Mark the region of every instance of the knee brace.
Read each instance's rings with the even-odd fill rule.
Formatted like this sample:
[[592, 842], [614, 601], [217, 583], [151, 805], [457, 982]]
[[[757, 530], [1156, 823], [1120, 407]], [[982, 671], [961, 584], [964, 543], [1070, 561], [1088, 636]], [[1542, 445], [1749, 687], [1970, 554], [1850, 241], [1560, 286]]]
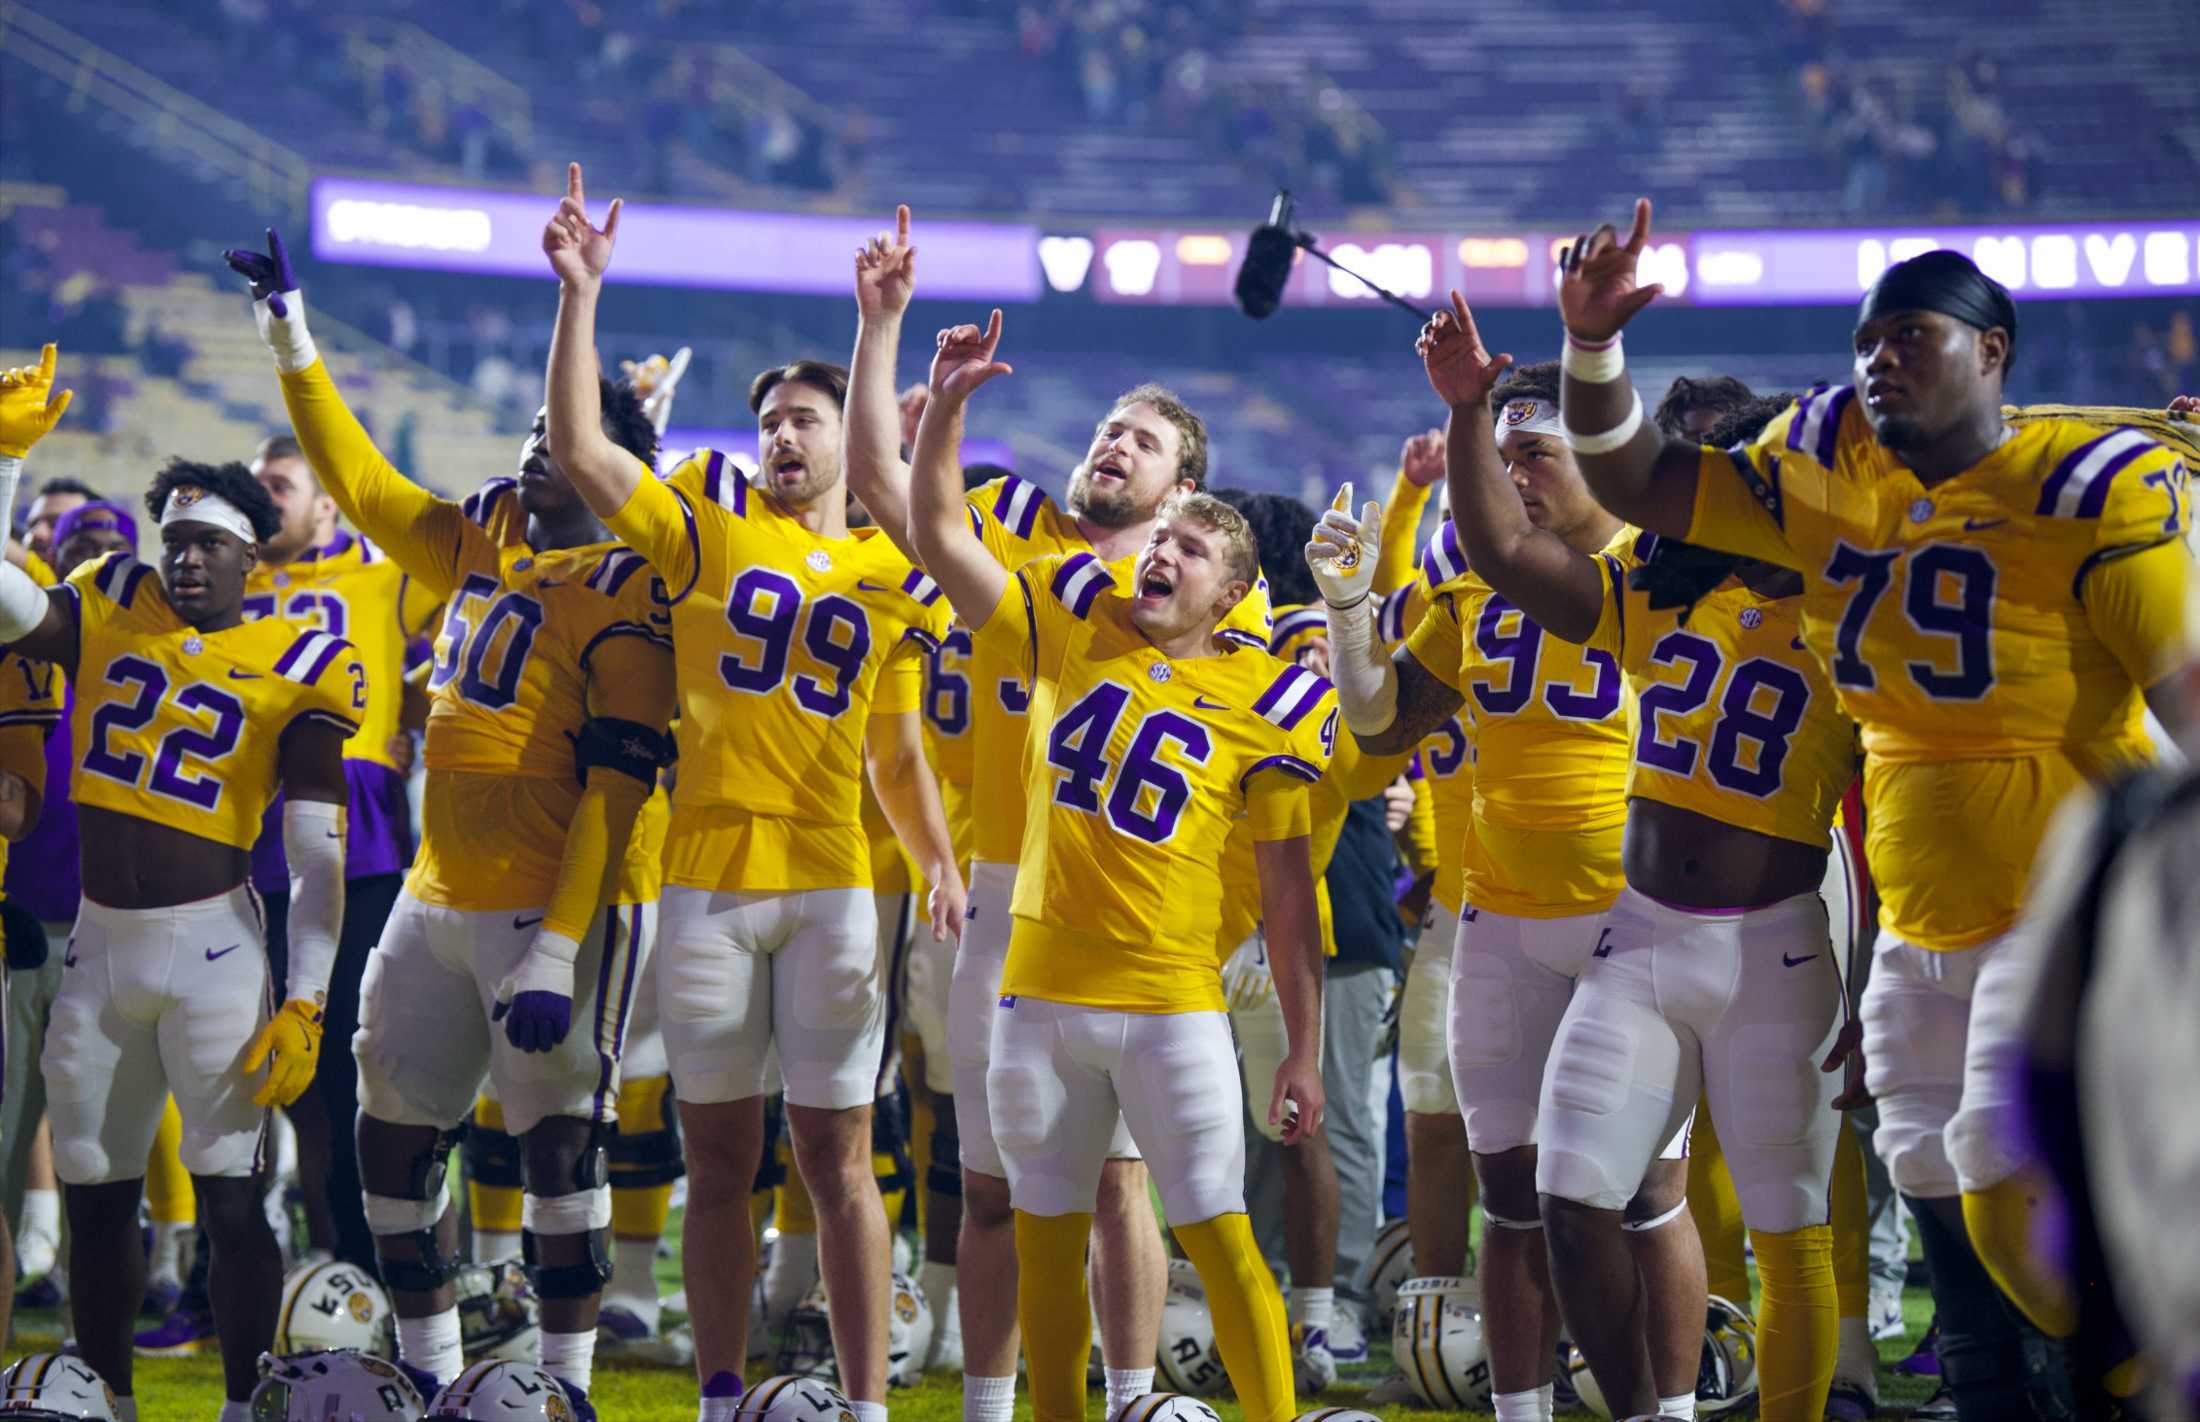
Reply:
[[657, 1076], [623, 1083], [618, 1097], [618, 1132], [607, 1145], [611, 1185], [617, 1190], [668, 1185], [684, 1177], [685, 1167], [677, 1114], [672, 1104], [669, 1076]]
[[[407, 1196], [388, 1196], [366, 1191], [363, 1197], [369, 1231], [376, 1237], [379, 1272], [384, 1284], [396, 1291], [427, 1293], [439, 1289], [456, 1275], [466, 1261], [443, 1252], [437, 1229], [450, 1204], [446, 1185], [447, 1157], [464, 1128], [438, 1134], [429, 1152], [411, 1163]], [[411, 1240], [417, 1259], [394, 1259], [381, 1248], [385, 1241]]]
[[950, 1097], [950, 1107], [937, 1113], [931, 1139], [931, 1154], [926, 1183], [930, 1193], [949, 1198], [960, 1198], [962, 1194], [959, 1129]]
[[[613, 1275], [608, 1238], [611, 1221], [611, 1196], [606, 1150], [601, 1131], [593, 1132], [574, 1165], [570, 1192], [553, 1196], [527, 1192], [523, 1199], [522, 1256], [532, 1286], [539, 1297], [546, 1300], [587, 1298], [596, 1295]], [[558, 1236], [584, 1236], [589, 1258], [581, 1264], [549, 1264], [542, 1259], [541, 1239]]]

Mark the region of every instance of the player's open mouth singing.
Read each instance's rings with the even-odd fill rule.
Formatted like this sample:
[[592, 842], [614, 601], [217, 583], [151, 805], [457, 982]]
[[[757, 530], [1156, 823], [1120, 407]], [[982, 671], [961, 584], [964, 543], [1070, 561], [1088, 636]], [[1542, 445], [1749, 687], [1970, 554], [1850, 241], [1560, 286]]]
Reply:
[[1119, 483], [1127, 482], [1128, 474], [1112, 456], [1094, 464], [1091, 471], [1093, 477], [1096, 481], [1102, 478], [1111, 479]]

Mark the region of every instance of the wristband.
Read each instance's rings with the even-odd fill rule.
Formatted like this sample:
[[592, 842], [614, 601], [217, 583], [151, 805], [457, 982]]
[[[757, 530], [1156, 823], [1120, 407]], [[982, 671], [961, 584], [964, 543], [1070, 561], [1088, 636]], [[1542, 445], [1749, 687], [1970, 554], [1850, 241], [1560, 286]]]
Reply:
[[1632, 440], [1644, 423], [1644, 408], [1640, 393], [1636, 391], [1629, 412], [1619, 425], [1601, 433], [1585, 434], [1576, 431], [1569, 426], [1566, 430], [1566, 442], [1577, 455], [1597, 455], [1609, 453], [1622, 447]]
[[282, 294], [284, 310], [280, 315], [274, 311], [272, 298], [260, 298], [254, 302], [254, 315], [262, 339], [274, 356], [279, 374], [293, 374], [307, 369], [319, 358], [317, 349], [307, 329], [301, 292], [294, 290]]
[[1616, 334], [1606, 342], [1593, 344], [1580, 342], [1569, 332], [1562, 350], [1561, 365], [1563, 374], [1586, 383], [1605, 384], [1617, 380], [1625, 369], [1622, 337]]

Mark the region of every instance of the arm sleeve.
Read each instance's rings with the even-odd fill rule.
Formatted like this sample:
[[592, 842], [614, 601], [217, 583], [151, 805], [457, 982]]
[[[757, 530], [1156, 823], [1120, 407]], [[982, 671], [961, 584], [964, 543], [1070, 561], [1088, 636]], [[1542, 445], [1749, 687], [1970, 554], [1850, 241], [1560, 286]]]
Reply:
[[699, 450], [662, 482], [646, 469], [628, 501], [605, 521], [614, 534], [645, 557], [667, 585], [671, 602], [679, 602], [692, 590], [700, 571], [700, 543], [692, 501], [710, 476], [711, 461], [718, 461], [720, 478], [741, 479], [739, 471], [713, 451]]
[[387, 461], [344, 401], [322, 362], [317, 360], [303, 370], [280, 376], [285, 404], [300, 445], [323, 486], [350, 522], [387, 552], [438, 599], [447, 596], [456, 582], [462, 544], [472, 528], [455, 503], [439, 498], [407, 478]]
[[2195, 575], [2193, 552], [2183, 539], [2171, 538], [2153, 546], [2096, 562], [2085, 576], [2080, 590], [2088, 622], [2138, 687], [2146, 688], [2173, 669], [2176, 659], [2194, 644], [2186, 622], [2189, 607], [2188, 590]]
[[1394, 481], [1392, 497], [1383, 509], [1378, 560], [1373, 587], [1381, 594], [1408, 586], [1417, 574], [1418, 530], [1434, 486], [1417, 486], [1404, 479], [1402, 474]]
[[[567, 830], [558, 877], [545, 910], [544, 927], [579, 942], [585, 940], [598, 911], [614, 889], [639, 812], [655, 785], [602, 767], [590, 776]], [[670, 723], [675, 699], [672, 655], [666, 645], [638, 630], [607, 637], [594, 647], [588, 665], [588, 709], [590, 716], [631, 721], [660, 731]]]
[[1726, 449], [1701, 447], [1694, 502], [1687, 542], [1763, 560], [1791, 569], [1802, 570], [1802, 559], [1784, 532], [1783, 459], [1802, 460], [1807, 456], [1783, 450], [1781, 442], [1795, 411], [1791, 409], [1768, 425], [1753, 444]]
[[1430, 673], [1445, 684], [1459, 688], [1464, 655], [1462, 626], [1458, 618], [1455, 594], [1444, 593], [1434, 598], [1405, 641], [1406, 650]]

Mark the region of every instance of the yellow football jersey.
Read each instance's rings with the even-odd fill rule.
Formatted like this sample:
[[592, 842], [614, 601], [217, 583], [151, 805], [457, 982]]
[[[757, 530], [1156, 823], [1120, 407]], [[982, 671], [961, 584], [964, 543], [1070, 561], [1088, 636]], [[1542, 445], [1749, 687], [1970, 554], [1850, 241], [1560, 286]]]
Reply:
[[[1603, 911], [1623, 887], [1620, 851], [1635, 706], [1618, 663], [1619, 614], [1612, 603], [1590, 643], [1576, 646], [1551, 636], [1469, 570], [1447, 591], [1437, 592], [1406, 645], [1433, 675], [1462, 690], [1473, 719], [1473, 807], [1462, 853], [1462, 905], [1523, 917], [1562, 917]], [[1600, 555], [1610, 582], [1621, 576], [1617, 554], [1631, 543], [1636, 531], [1625, 527]]]
[[[1767, 598], [1732, 576], [1697, 602], [1683, 625], [1677, 609], [1652, 610], [1647, 593], [1607, 580], [1607, 599], [1621, 596], [1622, 665], [1637, 699], [1637, 727], [1630, 795], [1669, 804], [1745, 830], [1825, 847], [1839, 802], [1856, 775], [1861, 753], [1854, 723], [1841, 711], [1824, 664], [1808, 650], [1801, 634], [1802, 596]], [[1656, 539], [1644, 533], [1619, 561], [1624, 571], [1643, 565]]]
[[1217, 947], [1225, 895], [1220, 866], [1233, 821], [1248, 815], [1256, 842], [1310, 834], [1309, 786], [1320, 780], [1335, 743], [1338, 716], [1328, 681], [1256, 648], [1218, 636], [1219, 654], [1179, 660], [1166, 658], [1130, 623], [1127, 604], [1096, 555], [1086, 552], [1029, 561], [1014, 576], [975, 640], [1030, 677], [1027, 797], [1031, 803], [1011, 910], [1015, 920], [1000, 992], [1131, 1012], [1222, 1011]]
[[663, 482], [647, 475], [609, 524], [653, 560], [671, 589], [681, 715], [680, 754], [665, 872], [673, 883], [715, 890], [776, 891], [870, 886], [872, 868], [860, 810], [868, 716], [916, 710], [923, 694], [921, 676], [886, 677], [880, 671], [911, 632], [935, 644], [951, 616], [945, 597], [874, 528], [831, 539], [807, 531], [718, 451], [698, 450]]
[[285, 565], [258, 562], [247, 576], [244, 611], [246, 618], [279, 617], [302, 626], [319, 628], [351, 643], [367, 668], [371, 695], [357, 735], [346, 745], [345, 758], [368, 760], [404, 775], [412, 768], [391, 758], [389, 747], [399, 725], [407, 643], [427, 632], [436, 609], [435, 599], [416, 587], [392, 558], [365, 539], [341, 530], [327, 546], [307, 551]]
[[974, 829], [971, 808], [975, 761], [972, 664], [974, 650], [969, 630], [956, 621], [928, 654], [924, 680], [923, 725], [928, 758], [938, 778], [944, 809], [959, 864], [967, 874], [974, 847]]
[[155, 821], [219, 843], [248, 850], [260, 835], [262, 815], [279, 787], [279, 742], [284, 730], [301, 717], [326, 721], [352, 735], [370, 699], [366, 667], [347, 640], [276, 619], [248, 621], [222, 631], [202, 634], [175, 615], [156, 568], [119, 551], [77, 568], [65, 586], [78, 605], [78, 669], [71, 732], [79, 760], [71, 784], [74, 802]]
[[[1474, 699], [1470, 699], [1421, 743], [1418, 753], [1422, 774], [1427, 785], [1436, 846], [1436, 868], [1430, 895], [1444, 908], [1455, 915], [1463, 904], [1464, 854], [1473, 808], [1474, 784]], [[1378, 637], [1388, 651], [1405, 644], [1439, 594], [1458, 591], [1466, 572], [1466, 561], [1453, 522], [1445, 517], [1423, 552], [1414, 578], [1385, 597], [1378, 611]]]
[[1867, 850], [1888, 931], [1929, 949], [1957, 949], [1990, 939], [2015, 922], [2038, 843], [2057, 804], [2077, 784], [2149, 755], [2138, 691], [2164, 672], [2164, 656], [2183, 645], [2184, 589], [2192, 574], [2188, 473], [2177, 456], [2138, 431], [2046, 417], [2019, 426], [1978, 465], [1929, 489], [1877, 441], [1849, 386], [1811, 391], [1748, 446], [1703, 452], [1689, 540], [1792, 566], [1804, 574], [1803, 638], [1826, 663], [1845, 710], [1860, 725], [1866, 757]]
[[[987, 747], [989, 754], [975, 758], [971, 796], [974, 858], [988, 862], [1016, 864], [1022, 848], [1026, 808], [1023, 758], [1000, 748], [1025, 746], [1028, 696], [1022, 665], [1015, 656], [990, 650], [985, 639], [978, 639], [968, 666], [975, 743]], [[1010, 474], [970, 492], [967, 501], [972, 527], [998, 562], [1013, 571], [1034, 558], [1093, 551], [1073, 516], [1033, 483]], [[1266, 584], [1261, 581], [1227, 616], [1222, 627], [1244, 637], [1249, 645], [1266, 648], [1272, 632]], [[1125, 580], [1136, 557], [1133, 553], [1104, 566], [1112, 579]]]
[[[62, 679], [54, 664], [26, 658], [11, 650], [0, 649], [0, 771], [20, 777], [29, 791], [25, 825], [35, 823], [44, 795], [47, 765], [45, 741], [62, 716]], [[0, 837], [0, 873], [7, 867], [8, 841]]]

